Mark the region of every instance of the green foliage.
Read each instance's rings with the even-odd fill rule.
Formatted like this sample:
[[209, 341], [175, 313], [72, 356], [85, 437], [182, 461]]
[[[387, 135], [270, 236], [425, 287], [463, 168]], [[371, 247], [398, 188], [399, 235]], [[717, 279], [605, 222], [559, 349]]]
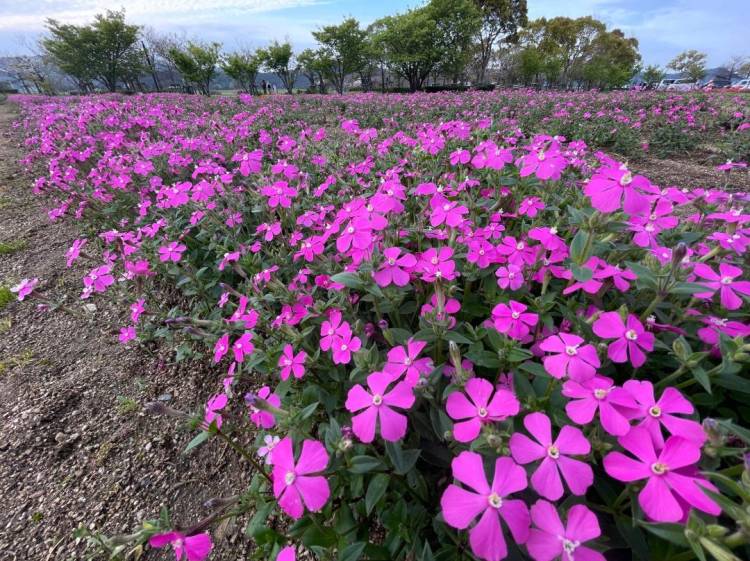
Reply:
[[317, 55], [317, 64], [322, 71], [325, 77], [331, 81], [339, 94], [343, 94], [346, 75], [359, 71], [365, 63], [365, 48], [367, 32], [359, 27], [359, 22], [353, 18], [348, 18], [338, 25], [330, 25], [313, 32], [313, 36], [320, 45]]
[[105, 15], [96, 15], [93, 24], [82, 26], [63, 24], [48, 18], [46, 26], [50, 35], [42, 40], [42, 45], [45, 51], [62, 71], [74, 78], [83, 92], [93, 89], [93, 81], [99, 81], [110, 91], [115, 92], [119, 82], [127, 83], [134, 80], [143, 67], [142, 55], [137, 45], [141, 28], [126, 23], [124, 12], [107, 11]]
[[248, 92], [254, 91], [255, 87], [255, 81], [262, 62], [257, 50], [256, 53], [238, 52], [228, 54], [221, 63], [222, 70], [231, 78], [236, 81], [238, 85], [243, 91]]
[[0, 255], [8, 255], [14, 253], [23, 249], [27, 246], [26, 242], [22, 240], [15, 240], [17, 241], [4, 242], [0, 242]]
[[0, 286], [0, 310], [4, 309], [7, 305], [15, 299], [13, 294], [8, 287]]
[[479, 10], [481, 19], [481, 24], [477, 34], [477, 83], [484, 83], [487, 68], [493, 53], [494, 47], [502, 35], [505, 42], [516, 42], [518, 37], [518, 29], [523, 27], [528, 23], [527, 12], [527, 0], [473, 0]]
[[648, 84], [658, 84], [662, 80], [663, 80], [666, 74], [660, 67], [653, 65], [648, 65], [644, 70], [642, 74], [643, 81]]
[[204, 95], [210, 95], [210, 83], [220, 59], [220, 51], [221, 45], [218, 43], [202, 44], [190, 42], [184, 49], [174, 48], [170, 50], [170, 55], [175, 65], [186, 81], [192, 84]]
[[682, 52], [666, 65], [671, 69], [685, 74], [694, 81], [702, 80], [705, 75], [706, 54], [693, 49]]
[[258, 51], [258, 55], [263, 64], [267, 69], [275, 74], [281, 81], [288, 93], [293, 93], [293, 88], [300, 70], [300, 68], [295, 59], [292, 46], [289, 42], [281, 43], [275, 41], [266, 48]]

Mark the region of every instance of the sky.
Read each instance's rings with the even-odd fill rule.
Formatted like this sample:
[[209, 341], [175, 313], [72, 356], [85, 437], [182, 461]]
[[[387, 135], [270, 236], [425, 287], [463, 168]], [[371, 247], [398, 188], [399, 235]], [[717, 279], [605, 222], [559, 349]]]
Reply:
[[[0, 0], [0, 55], [26, 53], [43, 32], [45, 18], [53, 18], [65, 23], [85, 24], [97, 13], [110, 9], [125, 9], [128, 21], [151, 27], [158, 31], [183, 34], [187, 37], [222, 42], [226, 50], [261, 46], [274, 39], [289, 40], [299, 49], [314, 46], [311, 31], [323, 25], [340, 22], [344, 17], [353, 16], [366, 25], [378, 18], [421, 5], [419, 0], [64, 0]], [[710, 66], [722, 64], [735, 55], [750, 55], [750, 42], [747, 37], [750, 14], [750, 0], [528, 0], [529, 18], [562, 16], [575, 17], [591, 15], [639, 40], [644, 63], [664, 65], [679, 52], [691, 48], [707, 52]]]

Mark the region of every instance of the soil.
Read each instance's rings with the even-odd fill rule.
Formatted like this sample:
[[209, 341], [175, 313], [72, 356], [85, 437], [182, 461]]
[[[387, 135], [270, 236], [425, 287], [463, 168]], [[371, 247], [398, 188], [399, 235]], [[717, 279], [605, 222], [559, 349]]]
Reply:
[[[80, 303], [81, 279], [91, 263], [78, 262], [69, 270], [65, 265], [65, 251], [79, 235], [73, 222], [49, 222], [44, 199], [31, 193], [31, 180], [17, 164], [21, 151], [11, 125], [16, 114], [13, 104], [0, 104], [0, 243], [10, 244], [17, 249], [0, 256], [0, 286], [11, 287], [25, 277], [41, 278], [40, 291], [79, 310], [78, 315], [45, 311], [28, 302], [12, 302], [0, 311], [0, 420], [3, 430], [0, 440], [0, 561], [85, 559], [84, 544], [75, 542], [72, 532], [81, 524], [107, 535], [134, 532], [144, 519], [157, 518], [162, 505], [170, 507], [174, 522], [186, 527], [211, 513], [203, 504], [210, 498], [225, 496], [243, 489], [250, 480], [250, 467], [215, 439], [206, 444], [196, 453], [182, 453], [193, 434], [175, 430], [180, 423], [171, 418], [150, 416], [142, 409], [145, 403], [159, 400], [176, 409], [197, 412], [217, 386], [220, 374], [195, 364], [173, 364], [173, 354], [129, 349], [117, 343], [118, 326], [125, 325], [122, 309], [107, 298], [92, 298], [95, 309], [87, 311]], [[725, 175], [711, 167], [691, 162], [649, 159], [632, 164], [633, 171], [644, 174], [659, 186], [722, 187]], [[211, 558], [217, 561], [247, 559], [249, 543], [243, 537], [243, 518], [214, 535], [216, 546]], [[750, 173], [733, 173], [733, 188], [750, 190]], [[171, 551], [147, 550], [142, 560], [174, 559]]]
[[[12, 302], [0, 311], [0, 488], [0, 561], [86, 560], [85, 544], [74, 540], [73, 531], [81, 524], [107, 535], [136, 531], [143, 520], [158, 518], [162, 505], [170, 508], [173, 523], [188, 527], [212, 512], [203, 505], [209, 498], [226, 496], [244, 489], [250, 481], [250, 468], [220, 441], [213, 439], [191, 454], [182, 453], [195, 433], [177, 429], [181, 423], [170, 417], [155, 417], [142, 409], [145, 403], [159, 400], [177, 409], [196, 413], [219, 385], [220, 374], [192, 364], [172, 364], [172, 356], [125, 348], [117, 341], [118, 327], [126, 324], [122, 311], [106, 297], [90, 299], [96, 310], [87, 310], [80, 304], [81, 277], [98, 263], [80, 261], [66, 269], [65, 250], [80, 236], [72, 222], [49, 222], [42, 197], [31, 194], [31, 178], [16, 164], [21, 154], [16, 134], [10, 129], [17, 109], [9, 103], [0, 104], [0, 243], [10, 244], [16, 250], [0, 255], [0, 287], [11, 287], [27, 276], [40, 278], [40, 291], [55, 300], [66, 300], [79, 315], [39, 310], [32, 302]], [[223, 529], [210, 559], [231, 561], [247, 558], [248, 541], [242, 538], [244, 519]], [[168, 549], [147, 551], [144, 560], [175, 559]]]

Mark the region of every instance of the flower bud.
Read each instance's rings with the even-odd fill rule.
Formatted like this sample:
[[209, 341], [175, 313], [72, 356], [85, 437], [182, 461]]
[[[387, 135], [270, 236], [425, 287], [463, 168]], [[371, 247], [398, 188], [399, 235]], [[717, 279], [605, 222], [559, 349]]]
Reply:
[[687, 245], [681, 241], [674, 249], [672, 253], [672, 265], [673, 269], [677, 269], [680, 265], [687, 254]]

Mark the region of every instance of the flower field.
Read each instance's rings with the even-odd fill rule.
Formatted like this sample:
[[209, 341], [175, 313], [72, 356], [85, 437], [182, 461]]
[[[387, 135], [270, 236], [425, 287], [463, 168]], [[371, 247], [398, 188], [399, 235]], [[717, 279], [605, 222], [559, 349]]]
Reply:
[[[255, 559], [387, 560], [530, 559], [541, 561], [744, 559], [750, 552], [750, 365], [750, 196], [735, 184], [750, 162], [750, 98], [742, 95], [503, 91], [453, 94], [233, 97], [207, 98], [166, 94], [69, 98], [15, 97], [22, 109], [17, 129], [24, 139], [24, 164], [52, 219], [80, 222], [81, 236], [66, 252], [67, 266], [81, 271], [80, 302], [62, 305], [45, 295], [45, 279], [26, 278], [13, 288], [18, 297], [60, 314], [103, 299], [116, 300], [130, 319], [119, 327], [119, 341], [136, 353], [158, 346], [200, 366], [214, 394], [198, 412], [149, 403], [150, 412], [174, 417], [194, 431], [183, 446], [199, 455], [207, 440], [221, 439], [246, 462], [246, 482], [199, 524], [182, 526], [176, 511], [148, 521], [110, 552], [131, 559], [145, 547], [168, 548], [192, 561], [211, 558], [217, 522], [245, 516]], [[659, 185], [629, 169], [626, 161], [649, 156], [702, 159], [723, 172], [723, 185]]]

